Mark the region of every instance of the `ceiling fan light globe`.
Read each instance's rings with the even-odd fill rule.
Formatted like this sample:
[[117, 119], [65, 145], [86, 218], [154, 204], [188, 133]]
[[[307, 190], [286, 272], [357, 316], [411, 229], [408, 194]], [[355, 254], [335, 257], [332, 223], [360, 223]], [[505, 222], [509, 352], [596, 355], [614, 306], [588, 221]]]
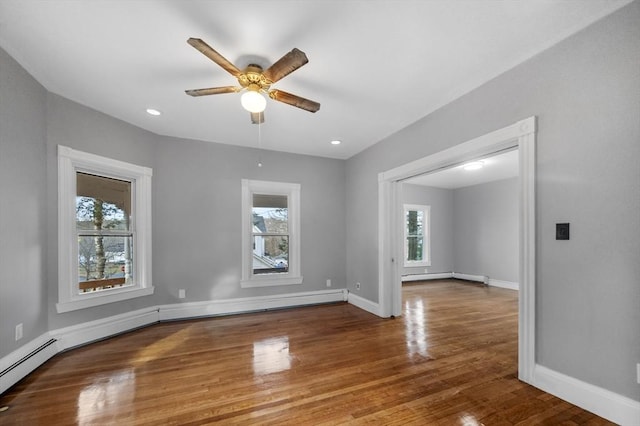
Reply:
[[249, 90], [244, 93], [241, 97], [241, 103], [244, 109], [250, 112], [255, 113], [259, 113], [264, 111], [266, 107], [266, 98], [256, 91]]

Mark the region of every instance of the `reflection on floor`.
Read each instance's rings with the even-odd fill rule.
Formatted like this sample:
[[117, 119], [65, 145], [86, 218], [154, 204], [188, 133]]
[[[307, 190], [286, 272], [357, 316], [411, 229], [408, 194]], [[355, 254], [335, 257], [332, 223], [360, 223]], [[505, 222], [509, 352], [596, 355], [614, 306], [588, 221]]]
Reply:
[[418, 425], [609, 424], [604, 420], [517, 380], [517, 292], [450, 280], [408, 284], [403, 289], [404, 316], [396, 319], [382, 319], [345, 303], [241, 315], [162, 323], [57, 355], [0, 397], [0, 406], [9, 405], [9, 410], [0, 413], [0, 425], [66, 424], [174, 425], [229, 424], [414, 424]]

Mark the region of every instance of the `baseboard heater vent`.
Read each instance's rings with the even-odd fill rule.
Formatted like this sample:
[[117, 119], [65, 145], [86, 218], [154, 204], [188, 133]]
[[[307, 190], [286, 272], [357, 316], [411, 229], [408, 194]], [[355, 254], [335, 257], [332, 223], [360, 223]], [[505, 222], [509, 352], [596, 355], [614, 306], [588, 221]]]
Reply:
[[0, 393], [2, 393], [22, 378], [41, 365], [57, 353], [56, 339], [50, 339], [0, 372]]
[[452, 272], [452, 278], [457, 279], [469, 281], [473, 281], [480, 282], [486, 285], [490, 284], [489, 283], [489, 277], [481, 275], [475, 275], [467, 274]]
[[402, 276], [402, 282], [431, 280], [446, 279], [452, 278], [469, 281], [475, 281], [487, 284], [489, 283], [489, 278], [486, 276], [465, 274], [453, 272], [448, 272], [444, 273], [413, 274]]

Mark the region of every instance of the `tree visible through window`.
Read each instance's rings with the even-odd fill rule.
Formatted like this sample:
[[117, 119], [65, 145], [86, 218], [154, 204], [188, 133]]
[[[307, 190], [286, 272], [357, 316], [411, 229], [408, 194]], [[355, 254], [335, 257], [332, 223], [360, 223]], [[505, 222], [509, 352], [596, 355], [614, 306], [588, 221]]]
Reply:
[[430, 206], [405, 205], [404, 212], [405, 260], [405, 266], [428, 266], [430, 262], [429, 243], [429, 218]]
[[412, 261], [422, 260], [424, 235], [423, 232], [424, 215], [423, 211], [411, 210], [406, 211], [407, 231], [407, 260]]
[[151, 192], [152, 169], [122, 161], [100, 156], [59, 145], [58, 150], [58, 302], [55, 307], [59, 313], [81, 309], [153, 294], [154, 290], [152, 285]]
[[78, 238], [78, 269], [79, 291], [85, 292], [131, 284], [132, 273], [133, 235], [130, 224], [131, 196], [131, 182], [79, 172], [76, 172], [76, 227]]

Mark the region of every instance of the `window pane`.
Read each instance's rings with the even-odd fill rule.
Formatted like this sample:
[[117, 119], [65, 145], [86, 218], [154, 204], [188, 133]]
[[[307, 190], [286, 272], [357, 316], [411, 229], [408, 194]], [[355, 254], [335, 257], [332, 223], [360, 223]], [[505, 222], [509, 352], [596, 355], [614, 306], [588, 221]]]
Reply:
[[289, 252], [289, 240], [288, 236], [270, 236], [254, 235], [253, 256], [253, 274], [277, 273], [288, 272]]
[[83, 292], [132, 284], [132, 275], [133, 269], [132, 256], [133, 236], [112, 236], [90, 235], [79, 235], [78, 240], [78, 270], [79, 290]]
[[406, 217], [407, 235], [423, 235], [424, 219], [424, 212], [421, 210], [406, 210]]
[[407, 236], [407, 261], [419, 261], [423, 260], [423, 238], [420, 236]]
[[253, 216], [253, 233], [284, 234], [288, 234], [288, 217], [287, 196], [254, 194], [253, 197], [253, 206], [252, 210]]
[[129, 224], [131, 212], [131, 182], [83, 173], [77, 171], [76, 176], [76, 225], [78, 230], [129, 230]]

